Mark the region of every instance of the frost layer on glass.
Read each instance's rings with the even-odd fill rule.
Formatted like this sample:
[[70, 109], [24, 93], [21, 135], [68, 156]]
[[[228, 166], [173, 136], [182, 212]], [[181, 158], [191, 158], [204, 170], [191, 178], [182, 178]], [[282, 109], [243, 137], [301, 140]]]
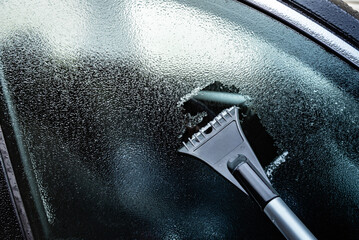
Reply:
[[267, 130], [273, 137], [281, 152], [288, 152], [286, 159], [271, 164], [271, 176], [273, 184], [282, 197], [318, 238], [328, 239], [337, 236], [348, 239], [358, 235], [359, 177], [359, 128], [359, 73], [348, 65], [297, 33], [268, 17], [237, 2], [220, 0], [189, 1], [185, 0], [151, 1], [27, 1], [13, 0], [0, 3], [1, 86], [2, 90], [2, 125], [9, 127], [7, 141], [14, 144], [11, 154], [16, 168], [24, 170], [21, 176], [24, 200], [35, 235], [39, 238], [124, 239], [278, 239], [280, 235], [259, 210], [245, 195], [204, 164], [192, 158], [178, 155], [176, 151], [181, 145], [179, 139], [185, 120], [180, 104], [183, 97], [216, 81], [235, 86], [253, 99], [253, 105]]

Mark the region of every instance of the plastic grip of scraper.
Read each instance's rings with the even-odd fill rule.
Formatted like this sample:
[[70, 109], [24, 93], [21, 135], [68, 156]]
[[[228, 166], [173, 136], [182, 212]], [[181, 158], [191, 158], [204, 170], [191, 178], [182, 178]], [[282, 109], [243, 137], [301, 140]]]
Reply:
[[232, 174], [246, 191], [258, 204], [283, 235], [289, 240], [312, 240], [317, 239], [309, 230], [282, 200], [271, 185], [259, 172], [253, 164], [243, 155], [239, 155], [237, 158], [227, 163], [228, 168]]
[[266, 180], [250, 162], [244, 155], [240, 155], [235, 159], [227, 163], [228, 168], [232, 174], [235, 178], [245, 190], [258, 204], [261, 208], [263, 210], [266, 205], [273, 199], [280, 196], [273, 188], [270, 183]]

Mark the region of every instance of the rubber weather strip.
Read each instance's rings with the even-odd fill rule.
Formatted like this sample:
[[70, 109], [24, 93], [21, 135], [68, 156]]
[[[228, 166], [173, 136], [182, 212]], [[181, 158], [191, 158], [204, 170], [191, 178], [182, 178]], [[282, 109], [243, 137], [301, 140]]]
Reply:
[[15, 210], [24, 239], [28, 240], [32, 240], [34, 239], [26, 212], [24, 206], [18, 186], [10, 159], [8, 151], [5, 143], [4, 136], [0, 125], [0, 158], [5, 178], [9, 188], [11, 200], [16, 211]]
[[359, 68], [359, 50], [355, 48], [351, 45], [340, 38], [322, 26], [284, 4], [275, 0], [240, 0], [240, 1], [274, 17], [288, 25], [300, 31], [336, 53], [337, 54], [358, 68]]

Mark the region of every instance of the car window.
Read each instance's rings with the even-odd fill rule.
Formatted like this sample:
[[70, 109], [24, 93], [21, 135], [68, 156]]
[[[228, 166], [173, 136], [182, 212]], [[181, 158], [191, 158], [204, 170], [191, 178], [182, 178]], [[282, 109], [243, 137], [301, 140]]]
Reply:
[[352, 238], [358, 234], [359, 178], [359, 128], [359, 74], [357, 70], [320, 46], [281, 23], [239, 2], [223, 0], [111, 1], [25, 1], [13, 0], [0, 3], [0, 43], [1, 49], [0, 78], [2, 90], [1, 124], [24, 202], [35, 238], [88, 239], [96, 238], [161, 239], [277, 239], [280, 235], [254, 204], [240, 191], [203, 163], [190, 157], [179, 155], [176, 150], [181, 146], [180, 136], [187, 120], [182, 103], [190, 96], [215, 82], [235, 87], [239, 94], [250, 96], [255, 110], [267, 132], [273, 137], [279, 154], [289, 152], [284, 162], [273, 169], [271, 181], [281, 196], [318, 238], [337, 236]]

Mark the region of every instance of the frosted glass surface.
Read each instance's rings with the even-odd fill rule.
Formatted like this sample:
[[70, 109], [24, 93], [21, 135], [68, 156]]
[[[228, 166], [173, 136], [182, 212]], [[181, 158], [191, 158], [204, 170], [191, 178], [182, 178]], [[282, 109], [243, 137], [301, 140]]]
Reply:
[[187, 0], [143, 1], [128, 0], [84, 1], [9, 0], [0, 2], [0, 71], [2, 112], [1, 121], [20, 184], [34, 234], [38, 238], [83, 239], [279, 239], [280, 234], [254, 203], [241, 192], [204, 164], [192, 158], [178, 155], [176, 151], [181, 145], [179, 138], [185, 121], [181, 105], [181, 98], [216, 81], [235, 86], [253, 99], [253, 105], [281, 152], [289, 151], [286, 161], [272, 169], [271, 178], [275, 188], [318, 238], [327, 239], [340, 237], [349, 239], [359, 235], [359, 124], [359, 72], [299, 34], [269, 17], [235, 1], [213, 0], [191, 1]]

